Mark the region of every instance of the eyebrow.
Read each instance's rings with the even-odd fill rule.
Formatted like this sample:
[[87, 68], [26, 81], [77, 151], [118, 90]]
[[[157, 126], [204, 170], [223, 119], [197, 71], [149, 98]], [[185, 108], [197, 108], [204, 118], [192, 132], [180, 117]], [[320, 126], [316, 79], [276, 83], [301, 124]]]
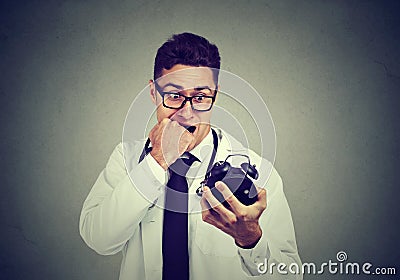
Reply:
[[[165, 87], [171, 86], [181, 90], [184, 90], [184, 87], [181, 86], [173, 83], [171, 82], [168, 83], [162, 87], [162, 89], [167, 88]], [[206, 89], [210, 90], [212, 89], [208, 86], [198, 86], [193, 88], [196, 90], [202, 90]]]
[[171, 82], [170, 82], [166, 84], [162, 87], [164, 90], [165, 87], [172, 86], [178, 89], [184, 89], [182, 86], [175, 84]]
[[193, 88], [196, 90], [201, 90], [206, 89], [211, 90], [209, 86], [200, 86]]

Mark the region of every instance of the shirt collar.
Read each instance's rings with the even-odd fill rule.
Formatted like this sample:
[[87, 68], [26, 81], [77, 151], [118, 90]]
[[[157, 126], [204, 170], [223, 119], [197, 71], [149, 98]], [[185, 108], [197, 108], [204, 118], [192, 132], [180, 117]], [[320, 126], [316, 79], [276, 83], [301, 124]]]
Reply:
[[206, 136], [196, 147], [189, 151], [189, 153], [190, 153], [194, 156], [201, 162], [202, 162], [209, 156], [212, 151], [213, 147], [214, 148], [213, 144], [213, 140], [211, 128]]

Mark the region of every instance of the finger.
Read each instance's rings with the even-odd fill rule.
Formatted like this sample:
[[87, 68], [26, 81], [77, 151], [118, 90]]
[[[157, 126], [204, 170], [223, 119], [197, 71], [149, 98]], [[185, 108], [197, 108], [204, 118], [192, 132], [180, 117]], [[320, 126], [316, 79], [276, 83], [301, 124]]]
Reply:
[[177, 121], [171, 120], [170, 119], [170, 123], [171, 127], [180, 127], [181, 126]]
[[220, 215], [216, 212], [214, 210], [210, 209], [210, 205], [204, 197], [200, 200], [200, 202], [202, 209], [202, 219], [203, 221], [216, 227], [227, 233], [229, 233], [229, 231], [227, 227], [225, 227], [226, 222], [222, 222]]
[[219, 215], [214, 211], [212, 211], [209, 204], [205, 198], [206, 197], [202, 197], [202, 198], [200, 201], [201, 206], [202, 210], [202, 217], [203, 221], [210, 223], [213, 221], [216, 221], [216, 217], [214, 216]]
[[171, 126], [178, 128], [178, 129], [180, 133], [180, 135], [182, 135], [186, 132], [190, 134], [185, 127], [178, 122], [178, 121], [170, 119], [171, 123]]
[[202, 211], [209, 211], [209, 213], [217, 219], [219, 219], [219, 214], [215, 211], [213, 209], [208, 202], [204, 196], [203, 196], [200, 201], [201, 207], [202, 207]]
[[160, 123], [158, 125], [158, 131], [160, 135], [164, 135], [165, 131], [169, 128], [171, 127], [171, 120], [169, 118], [166, 118], [162, 119]]
[[152, 144], [153, 148], [154, 148], [158, 141], [157, 137], [158, 139], [159, 131], [159, 126], [160, 128], [159, 124], [157, 124], [150, 130], [149, 134], [149, 138]]
[[266, 209], [267, 200], [266, 199], [266, 190], [264, 188], [260, 188], [256, 187], [258, 192], [257, 196], [257, 200], [254, 204], [254, 206], [258, 207], [258, 209], [262, 211]]
[[183, 136], [188, 139], [192, 140], [194, 138], [193, 134], [189, 132], [186, 128], [182, 126], [182, 128], [185, 130], [182, 132], [182, 136]]
[[203, 196], [200, 201], [201, 209], [202, 207], [202, 212], [207, 211], [209, 211], [210, 207], [210, 206], [204, 196]]
[[225, 207], [223, 206], [221, 202], [218, 201], [207, 186], [205, 186], [204, 189], [203, 195], [214, 211], [215, 211], [219, 214], [226, 226], [236, 223], [237, 219], [234, 213], [233, 213]]
[[191, 134], [185, 129], [180, 135], [179, 141], [180, 145], [180, 150], [181, 148], [182, 153], [186, 151], [190, 144], [191, 143], [193, 142], [194, 138], [192, 134]]
[[168, 124], [168, 122], [169, 124], [171, 120], [168, 118], [163, 118], [160, 123], [160, 124], [164, 126]]
[[164, 133], [166, 129], [170, 128], [171, 126], [172, 128], [172, 121], [168, 118], [164, 118], [164, 120], [163, 118], [159, 124], [159, 128], [160, 132]]
[[220, 181], [217, 181], [215, 185], [217, 189], [223, 196], [225, 200], [230, 205], [232, 210], [236, 215], [237, 216], [241, 217], [243, 214], [244, 209], [244, 205], [236, 198], [232, 192], [224, 182]]
[[215, 210], [218, 208], [222, 208], [223, 205], [222, 204], [220, 201], [218, 201], [212, 193], [209, 187], [205, 186], [203, 188], [203, 196], [212, 208]]
[[[173, 130], [174, 136], [175, 134], [178, 138], [180, 142], [181, 140], [182, 139], [187, 139], [189, 135], [188, 135], [189, 133], [191, 138], [193, 136], [181, 125], [176, 121], [172, 120], [171, 119], [169, 125], [168, 123], [168, 128]], [[167, 127], [163, 128], [166, 129], [167, 129]]]

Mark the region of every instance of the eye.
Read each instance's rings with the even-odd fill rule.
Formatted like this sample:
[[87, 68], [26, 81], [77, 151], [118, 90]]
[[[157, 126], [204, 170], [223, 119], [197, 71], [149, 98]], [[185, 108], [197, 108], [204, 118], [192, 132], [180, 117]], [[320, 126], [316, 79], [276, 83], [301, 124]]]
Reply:
[[194, 97], [195, 101], [200, 102], [204, 101], [205, 97], [200, 95], [198, 96], [196, 96]]
[[169, 99], [171, 99], [176, 100], [181, 98], [181, 97], [178, 93], [174, 93], [168, 92], [170, 93], [165, 93], [166, 97]]

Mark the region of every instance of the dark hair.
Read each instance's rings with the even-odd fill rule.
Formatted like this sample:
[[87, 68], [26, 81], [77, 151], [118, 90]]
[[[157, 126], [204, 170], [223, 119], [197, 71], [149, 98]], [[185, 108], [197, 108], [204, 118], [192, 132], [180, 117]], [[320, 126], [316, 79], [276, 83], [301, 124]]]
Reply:
[[[161, 77], [163, 69], [170, 70], [175, 64], [180, 64], [190, 66], [200, 66], [220, 69], [220, 57], [218, 49], [216, 45], [210, 43], [208, 40], [201, 36], [185, 32], [187, 33], [175, 34], [158, 49], [155, 59], [154, 66], [154, 80]], [[217, 84], [219, 71], [213, 71], [214, 75], [214, 80]]]

